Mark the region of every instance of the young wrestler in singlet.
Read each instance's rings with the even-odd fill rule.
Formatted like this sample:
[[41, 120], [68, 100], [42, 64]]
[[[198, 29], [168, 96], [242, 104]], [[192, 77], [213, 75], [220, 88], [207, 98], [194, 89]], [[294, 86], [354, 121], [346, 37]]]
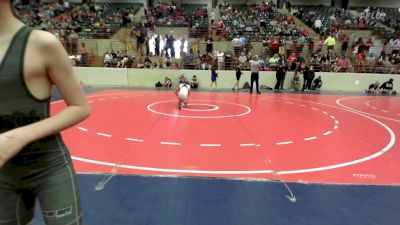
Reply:
[[178, 109], [185, 108], [186, 108], [188, 104], [188, 100], [190, 92], [190, 85], [187, 80], [185, 80], [181, 83], [180, 83], [175, 92], [175, 93], [178, 98]]

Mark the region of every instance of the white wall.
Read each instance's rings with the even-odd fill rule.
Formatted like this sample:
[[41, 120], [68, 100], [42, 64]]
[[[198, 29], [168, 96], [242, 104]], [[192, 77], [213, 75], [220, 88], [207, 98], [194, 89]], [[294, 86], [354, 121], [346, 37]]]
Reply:
[[[105, 68], [88, 68], [76, 67], [74, 70], [82, 85], [96, 86], [126, 86], [142, 88], [149, 88], [154, 87], [157, 81], [163, 82], [166, 76], [172, 79], [175, 86], [180, 74], [184, 73], [187, 78], [191, 78], [193, 74], [197, 76], [200, 82], [200, 87], [208, 89], [210, 84], [210, 79], [211, 75], [210, 71], [204, 70], [190, 70], [144, 69], [127, 69]], [[323, 84], [321, 90], [330, 91], [342, 91], [363, 93], [368, 86], [376, 81], [382, 83], [386, 81], [390, 78], [394, 78], [394, 89], [400, 91], [400, 75], [380, 74], [346, 73], [327, 73], [319, 72], [315, 76], [322, 76]], [[231, 89], [235, 81], [235, 71], [218, 71], [218, 88]], [[265, 85], [273, 88], [276, 82], [276, 72], [261, 71], [260, 74], [260, 85]], [[289, 89], [291, 79], [293, 76], [293, 72], [287, 72], [284, 84], [285, 89]], [[243, 71], [241, 82], [241, 86], [246, 82], [250, 82], [250, 71]]]
[[74, 67], [74, 72], [80, 81], [81, 85], [98, 86], [127, 86], [128, 83], [127, 78], [127, 69], [123, 68], [116, 69], [111, 68], [93, 67]]

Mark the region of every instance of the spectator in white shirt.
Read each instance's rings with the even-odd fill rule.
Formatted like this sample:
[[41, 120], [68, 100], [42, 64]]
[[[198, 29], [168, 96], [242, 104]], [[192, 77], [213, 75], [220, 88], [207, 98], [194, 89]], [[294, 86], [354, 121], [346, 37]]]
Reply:
[[241, 54], [238, 59], [242, 68], [243, 68], [244, 65], [245, 67], [246, 62], [247, 64], [248, 59], [246, 55], [245, 56], [245, 52], [241, 52]]
[[232, 43], [234, 48], [235, 54], [235, 56], [237, 56], [240, 54], [238, 53], [242, 51], [242, 43], [240, 38], [238, 34], [234, 39], [233, 37]]
[[317, 18], [314, 23], [314, 27], [315, 27], [317, 35], [318, 34], [320, 34], [320, 30], [322, 25], [322, 22], [320, 18]]
[[392, 38], [389, 42], [389, 43], [391, 47], [392, 51], [392, 54], [397, 54], [400, 50], [400, 39], [398, 38], [394, 40]]
[[112, 57], [111, 51], [109, 51], [105, 54], [104, 59], [104, 65], [105, 67], [109, 67], [111, 64], [113, 60], [113, 55]]
[[210, 12], [210, 17], [211, 25], [213, 25], [215, 20], [216, 15], [213, 9], [211, 13]]

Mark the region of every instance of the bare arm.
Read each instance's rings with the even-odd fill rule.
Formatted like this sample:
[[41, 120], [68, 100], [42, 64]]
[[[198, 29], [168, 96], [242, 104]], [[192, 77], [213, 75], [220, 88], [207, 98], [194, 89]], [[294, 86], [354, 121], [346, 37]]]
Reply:
[[43, 67], [45, 67], [46, 74], [44, 74], [58, 89], [62, 97], [66, 103], [66, 107], [62, 111], [55, 115], [32, 124], [14, 129], [0, 134], [0, 167], [9, 159], [20, 151], [23, 147], [32, 142], [50, 135], [57, 133], [78, 123], [88, 117], [90, 113], [90, 107], [82, 90], [78, 81], [73, 73], [71, 64], [68, 59], [68, 56], [60, 42], [54, 36], [49, 33], [40, 31], [34, 31], [31, 35], [37, 35], [34, 39], [41, 40], [34, 43], [40, 49], [41, 57], [43, 57]]

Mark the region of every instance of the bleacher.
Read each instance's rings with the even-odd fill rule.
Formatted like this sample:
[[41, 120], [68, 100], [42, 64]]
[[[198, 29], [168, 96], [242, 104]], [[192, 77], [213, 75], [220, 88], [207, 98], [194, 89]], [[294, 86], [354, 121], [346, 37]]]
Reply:
[[[321, 19], [322, 25], [320, 31], [323, 33], [329, 33], [332, 29], [333, 25], [344, 27], [348, 29], [357, 29], [357, 22], [348, 10], [340, 9], [334, 7], [322, 6], [317, 6], [299, 5], [294, 7], [297, 8], [299, 12], [295, 16], [301, 20], [307, 25], [315, 31], [314, 23], [317, 18]], [[331, 19], [332, 15], [335, 19], [333, 20]], [[346, 21], [350, 21], [350, 23], [346, 24]]]
[[[294, 33], [287, 33], [281, 34], [274, 32], [275, 27], [270, 24], [271, 19], [277, 19], [285, 17], [285, 16], [276, 10], [268, 11], [261, 11], [259, 7], [245, 5], [241, 4], [236, 5], [229, 5], [232, 7], [232, 11], [245, 12], [250, 13], [251, 18], [259, 18], [261, 22], [260, 26], [255, 24], [250, 21], [244, 24], [244, 26], [235, 25], [233, 20], [231, 19], [224, 20], [225, 26], [230, 28], [230, 30], [234, 30], [236, 32], [230, 32], [227, 36], [227, 40], [230, 41], [238, 34], [240, 34], [248, 40], [253, 40], [260, 41], [267, 38], [267, 39], [277, 35], [278, 37], [285, 36], [291, 36], [296, 38], [299, 34], [298, 29], [293, 29]], [[250, 9], [253, 7], [253, 10]]]
[[[99, 27], [94, 27], [87, 21], [83, 21], [81, 25], [82, 25], [82, 32], [78, 34], [82, 37], [87, 38], [108, 38], [115, 34], [122, 25], [120, 22], [116, 22], [112, 20], [108, 20], [106, 24], [107, 24], [107, 29], [102, 29]], [[132, 10], [133, 14], [135, 15], [140, 9], [143, 5], [142, 3], [101, 3], [98, 5], [102, 5], [104, 4], [107, 8], [107, 12], [105, 16], [103, 18], [111, 17], [115, 14], [120, 14], [122, 15], [123, 10]]]

